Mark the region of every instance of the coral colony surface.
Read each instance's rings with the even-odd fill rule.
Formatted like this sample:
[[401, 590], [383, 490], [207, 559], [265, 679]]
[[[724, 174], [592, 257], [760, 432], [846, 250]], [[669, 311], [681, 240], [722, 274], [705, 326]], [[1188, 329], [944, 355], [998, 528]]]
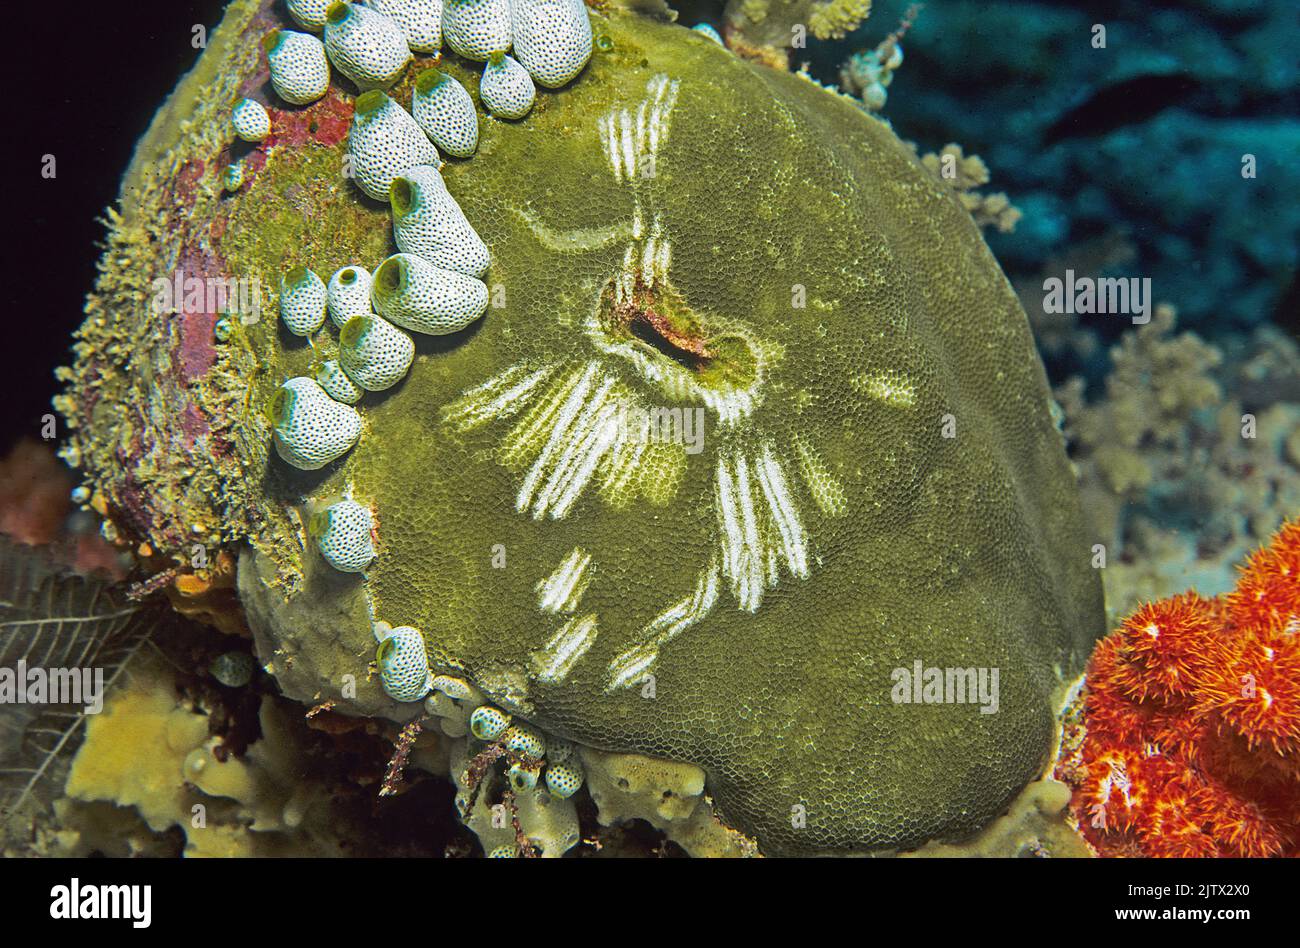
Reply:
[[[1173, 293], [1103, 276], [1138, 259], [1173, 268], [1194, 248], [1094, 226], [1139, 186], [1097, 182], [1072, 219], [1044, 161], [1029, 158], [1019, 206], [1014, 145], [1057, 149], [1056, 170], [1088, 166], [1070, 138], [1102, 108], [1051, 94], [1002, 131], [1003, 166], [951, 141], [907, 141], [893, 104], [923, 128], [953, 110], [944, 68], [905, 82], [904, 45], [977, 44], [967, 3], [940, 2], [864, 26], [870, 0], [735, 0], [722, 4], [561, 0], [235, 0], [135, 150], [58, 398], [62, 468], [44, 445], [22, 442], [0, 466], [0, 796], [5, 853], [84, 855], [1099, 855], [1284, 856], [1300, 847], [1300, 520], [1300, 354], [1283, 330], [1231, 300], [1232, 333], [1214, 337], [1201, 296], [1180, 328]], [[1215, 232], [1228, 289], [1267, 272], [1256, 306], [1285, 301], [1286, 252]], [[1106, 50], [1086, 23], [1051, 7], [1020, 42], [1033, 56], [1003, 83], [1049, 82], [1041, 58], [1073, 23], [1081, 49]], [[1148, 37], [1091, 95], [1161, 91]], [[1233, 21], [1245, 56], [1265, 57], [1263, 4], [1242, 3]], [[44, 668], [93, 666], [99, 690], [55, 695]], [[1088, 132], [1121, 157], [1159, 131], [1144, 124], [1134, 143], [1107, 126]], [[1170, 137], [1216, 136], [1189, 118]], [[1008, 280], [984, 236], [1018, 267]], [[952, 124], [988, 131], [989, 114]]]

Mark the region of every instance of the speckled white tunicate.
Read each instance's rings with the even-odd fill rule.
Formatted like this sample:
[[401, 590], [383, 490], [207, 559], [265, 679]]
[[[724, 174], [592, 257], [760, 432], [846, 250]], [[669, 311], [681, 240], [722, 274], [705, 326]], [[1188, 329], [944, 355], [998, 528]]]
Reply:
[[478, 139], [478, 123], [476, 110], [471, 96], [458, 80], [436, 69], [428, 69], [420, 74], [416, 81], [412, 101], [412, 113], [417, 123], [440, 150], [457, 157], [468, 157], [475, 151]]
[[286, 6], [293, 19], [305, 28], [314, 32], [321, 32], [325, 26], [327, 11], [335, 0], [286, 0]]
[[310, 530], [323, 557], [330, 565], [341, 572], [354, 573], [363, 571], [376, 557], [373, 541], [374, 519], [369, 508], [352, 500], [343, 500], [317, 512], [311, 519]]
[[476, 696], [476, 689], [463, 679], [452, 676], [440, 674], [433, 677], [431, 681], [431, 688], [439, 691], [451, 698], [462, 701], [472, 699]]
[[517, 724], [512, 726], [502, 735], [502, 739], [508, 751], [526, 760], [533, 761], [540, 760], [545, 757], [546, 749], [546, 744], [540, 733], [523, 725]]
[[442, 0], [364, 0], [365, 5], [393, 20], [403, 32], [409, 48], [414, 52], [435, 53], [440, 49], [442, 42], [442, 22], [443, 5]]
[[551, 762], [546, 768], [545, 777], [546, 786], [552, 795], [565, 800], [570, 797], [582, 786], [584, 775], [581, 770], [572, 764]]
[[330, 62], [361, 89], [386, 88], [396, 81], [412, 57], [402, 28], [392, 19], [367, 7], [346, 3], [335, 3], [329, 9], [324, 30], [324, 43]]
[[443, 35], [448, 45], [457, 53], [472, 60], [486, 61], [493, 52], [506, 52], [511, 46], [511, 20], [509, 0], [444, 0], [443, 21]]
[[371, 273], [363, 267], [351, 265], [339, 269], [331, 277], [327, 286], [327, 302], [330, 318], [335, 325], [341, 328], [354, 316], [370, 314], [371, 310], [370, 301]]
[[248, 142], [261, 142], [271, 133], [271, 123], [270, 116], [262, 104], [252, 99], [242, 97], [232, 109], [231, 124], [236, 135], [241, 139]]
[[393, 323], [416, 332], [438, 335], [459, 331], [481, 316], [488, 306], [488, 291], [486, 285], [476, 278], [435, 266], [414, 254], [398, 253], [385, 260], [376, 271], [372, 288], [372, 301], [377, 312]]
[[553, 764], [560, 764], [569, 762], [574, 756], [576, 751], [572, 742], [561, 738], [548, 737], [546, 752], [548, 761]]
[[355, 404], [362, 396], [363, 390], [359, 387], [346, 374], [337, 360], [328, 360], [319, 367], [316, 374], [316, 380], [327, 394], [336, 401], [346, 404]]
[[376, 637], [381, 638], [377, 653], [377, 661], [383, 690], [393, 699], [400, 702], [421, 701], [430, 690], [430, 677], [424, 640], [419, 630], [408, 625], [383, 632], [376, 630]]
[[474, 736], [481, 740], [490, 742], [496, 740], [509, 728], [511, 721], [511, 716], [499, 709], [489, 705], [484, 705], [474, 710], [470, 717], [470, 729]]
[[691, 29], [714, 41], [716, 43], [721, 46], [725, 46], [722, 36], [718, 33], [717, 29], [707, 22], [703, 22], [693, 26]]
[[370, 91], [357, 98], [348, 140], [348, 147], [354, 179], [363, 192], [374, 199], [388, 201], [392, 179], [418, 165], [439, 165], [440, 160], [437, 150], [407, 111], [381, 91]]
[[356, 443], [361, 431], [361, 417], [354, 408], [331, 399], [315, 380], [307, 377], [296, 377], [285, 382], [276, 393], [270, 408], [275, 448], [283, 461], [300, 470], [316, 470], [342, 456]]
[[246, 172], [244, 163], [242, 159], [230, 163], [227, 167], [223, 176], [223, 186], [226, 191], [233, 192], [238, 191], [242, 186], [245, 180]]
[[535, 99], [535, 86], [527, 71], [509, 55], [494, 52], [485, 67], [480, 85], [480, 97], [486, 109], [495, 117], [509, 119], [521, 119], [531, 108]]
[[519, 764], [512, 764], [507, 771], [507, 779], [516, 792], [523, 792], [533, 790], [537, 785], [539, 773], [539, 767]]
[[287, 102], [297, 105], [305, 105], [320, 99], [328, 91], [330, 77], [329, 66], [324, 47], [318, 38], [309, 34], [278, 29], [262, 41], [268, 60], [271, 84], [276, 93]]
[[353, 317], [341, 330], [339, 348], [339, 362], [345, 372], [358, 386], [369, 391], [383, 391], [393, 386], [405, 376], [414, 358], [414, 343], [410, 336], [383, 318], [371, 315]]
[[394, 180], [390, 190], [395, 242], [401, 252], [417, 255], [435, 266], [480, 278], [488, 269], [490, 262], [488, 248], [468, 221], [459, 205], [448, 191], [437, 168], [430, 166], [416, 166]]
[[586, 7], [582, 0], [511, 0], [513, 55], [537, 83], [549, 88], [562, 86], [579, 74], [592, 55], [592, 32]]
[[318, 331], [324, 322], [327, 297], [326, 287], [317, 274], [303, 267], [295, 267], [283, 276], [280, 289], [280, 315], [287, 329], [295, 335], [309, 336]]

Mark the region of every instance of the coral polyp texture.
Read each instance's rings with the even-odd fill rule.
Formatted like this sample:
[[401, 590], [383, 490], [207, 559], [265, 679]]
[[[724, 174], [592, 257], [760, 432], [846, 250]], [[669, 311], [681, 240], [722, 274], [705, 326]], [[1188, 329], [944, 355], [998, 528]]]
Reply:
[[[861, 105], [801, 76], [755, 64], [689, 29], [616, 8], [500, 0], [446, 0], [439, 70], [469, 93], [446, 88], [364, 25], [393, 5], [331, 7], [323, 32], [341, 78], [305, 109], [268, 95], [259, 38], [289, 24], [279, 4], [236, 0], [129, 170], [61, 407], [74, 431], [65, 456], [81, 467], [119, 529], [163, 553], [186, 550], [200, 533], [238, 557], [238, 593], [261, 660], [285, 698], [401, 729], [385, 795], [436, 737], [461, 817], [487, 851], [559, 856], [582, 840], [578, 819], [594, 800], [602, 826], [639, 816], [695, 854], [877, 853], [966, 838], [998, 820], [1050, 762], [1058, 714], [1105, 624], [1101, 593], [1068, 462], [1025, 315], [960, 197]], [[202, 279], [259, 281], [269, 300], [163, 311], [149, 306], [151, 281], [179, 270]], [[284, 332], [275, 316], [280, 275], [329, 274], [327, 325], [316, 305], [285, 310], [307, 337]], [[379, 554], [354, 573], [367, 550], [360, 524], [315, 521], [325, 546], [308, 542], [314, 515], [345, 497], [374, 514]], [[253, 146], [231, 140], [229, 104], [251, 95], [267, 101], [274, 134]], [[235, 145], [248, 170], [238, 192], [214, 189]], [[851, 14], [811, 5], [826, 33], [847, 28]], [[492, 805], [510, 799], [523, 831], [493, 823]], [[502, 65], [523, 77], [491, 90]], [[343, 288], [348, 267], [370, 294]], [[430, 134], [455, 156], [442, 164]], [[396, 77], [385, 92], [357, 88]], [[511, 10], [528, 21], [512, 37]]]
[[1080, 829], [1101, 855], [1229, 857], [1300, 856], [1300, 594], [1300, 519], [1284, 524], [1268, 546], [1256, 551], [1242, 567], [1236, 588], [1225, 596], [1207, 599], [1190, 592], [1141, 606], [1099, 645], [1089, 664], [1079, 723], [1081, 735], [1059, 764], [1058, 773], [1075, 787], [1074, 805]]

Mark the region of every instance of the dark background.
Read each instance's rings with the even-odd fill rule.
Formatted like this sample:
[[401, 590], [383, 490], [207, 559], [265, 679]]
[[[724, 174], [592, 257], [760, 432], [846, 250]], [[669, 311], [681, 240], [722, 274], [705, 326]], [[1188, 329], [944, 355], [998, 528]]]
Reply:
[[[5, 370], [0, 375], [0, 457], [20, 436], [39, 437], [42, 416], [51, 411], [50, 399], [60, 389], [53, 376], [55, 366], [70, 364], [71, 334], [81, 321], [85, 295], [92, 286], [104, 228], [99, 218], [112, 202], [135, 144], [163, 100], [202, 52], [191, 45], [194, 24], [215, 27], [224, 4], [218, 0], [161, 1], [95, 6], [80, 4], [62, 8], [46, 3], [9, 4], [5, 9], [8, 133], [3, 153], [6, 243], [3, 288]], [[56, 156], [57, 177], [42, 178], [42, 161], [45, 154]]]

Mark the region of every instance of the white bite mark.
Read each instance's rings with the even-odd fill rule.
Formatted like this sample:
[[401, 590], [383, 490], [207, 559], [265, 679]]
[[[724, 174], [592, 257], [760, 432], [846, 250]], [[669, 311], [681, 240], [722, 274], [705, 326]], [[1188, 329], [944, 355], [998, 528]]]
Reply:
[[806, 487], [821, 511], [831, 516], [841, 516], [847, 509], [847, 497], [842, 487], [819, 454], [801, 437], [796, 437], [795, 446], [799, 461], [801, 476]]
[[543, 648], [531, 655], [532, 666], [539, 680], [551, 684], [563, 682], [577, 662], [591, 647], [597, 637], [597, 615], [590, 614], [570, 619], [557, 631]]
[[525, 366], [515, 365], [494, 376], [484, 383], [466, 391], [454, 402], [442, 409], [443, 420], [451, 424], [459, 431], [469, 431], [495, 420], [510, 417], [519, 412], [532, 397], [539, 385], [553, 374], [554, 366], [528, 372]]
[[563, 519], [591, 479], [601, 458], [615, 442], [617, 434], [616, 407], [607, 403], [616, 379], [610, 374], [600, 373], [599, 388], [591, 394], [592, 384], [597, 379], [597, 364], [592, 361], [560, 411], [553, 425], [546, 445], [527, 475], [517, 498], [516, 509], [522, 512], [531, 505], [533, 518], [540, 520], [549, 511], [552, 519]]
[[897, 408], [912, 408], [916, 401], [916, 392], [915, 385], [901, 373], [890, 371], [855, 376], [850, 380], [854, 387], [875, 399]]
[[589, 581], [586, 571], [591, 561], [591, 555], [584, 552], [580, 547], [576, 547], [551, 575], [538, 583], [536, 589], [539, 597], [538, 604], [541, 611], [551, 613], [572, 613], [576, 610]]
[[[770, 445], [765, 445], [757, 469], [759, 481], [778, 531], [787, 565], [792, 575], [801, 579], [808, 576], [806, 536], [782, 469], [775, 457]], [[772, 581], [775, 585], [775, 576]]]
[[[715, 506], [721, 551], [722, 570], [741, 609], [752, 612], [758, 609], [767, 588], [777, 586], [782, 560], [793, 577], [803, 579], [809, 575], [807, 537], [783, 468], [769, 444], [764, 445], [757, 460], [753, 462], [738, 452], [729, 465], [725, 458], [719, 458], [715, 484]], [[761, 494], [764, 504], [756, 507], [755, 500]]]
[[686, 630], [704, 619], [714, 607], [717, 599], [719, 570], [715, 561], [708, 569], [702, 571], [692, 594], [672, 604], [652, 620], [642, 631], [639, 643], [620, 654], [610, 664], [607, 691], [613, 691], [637, 683], [657, 660], [661, 648]]

